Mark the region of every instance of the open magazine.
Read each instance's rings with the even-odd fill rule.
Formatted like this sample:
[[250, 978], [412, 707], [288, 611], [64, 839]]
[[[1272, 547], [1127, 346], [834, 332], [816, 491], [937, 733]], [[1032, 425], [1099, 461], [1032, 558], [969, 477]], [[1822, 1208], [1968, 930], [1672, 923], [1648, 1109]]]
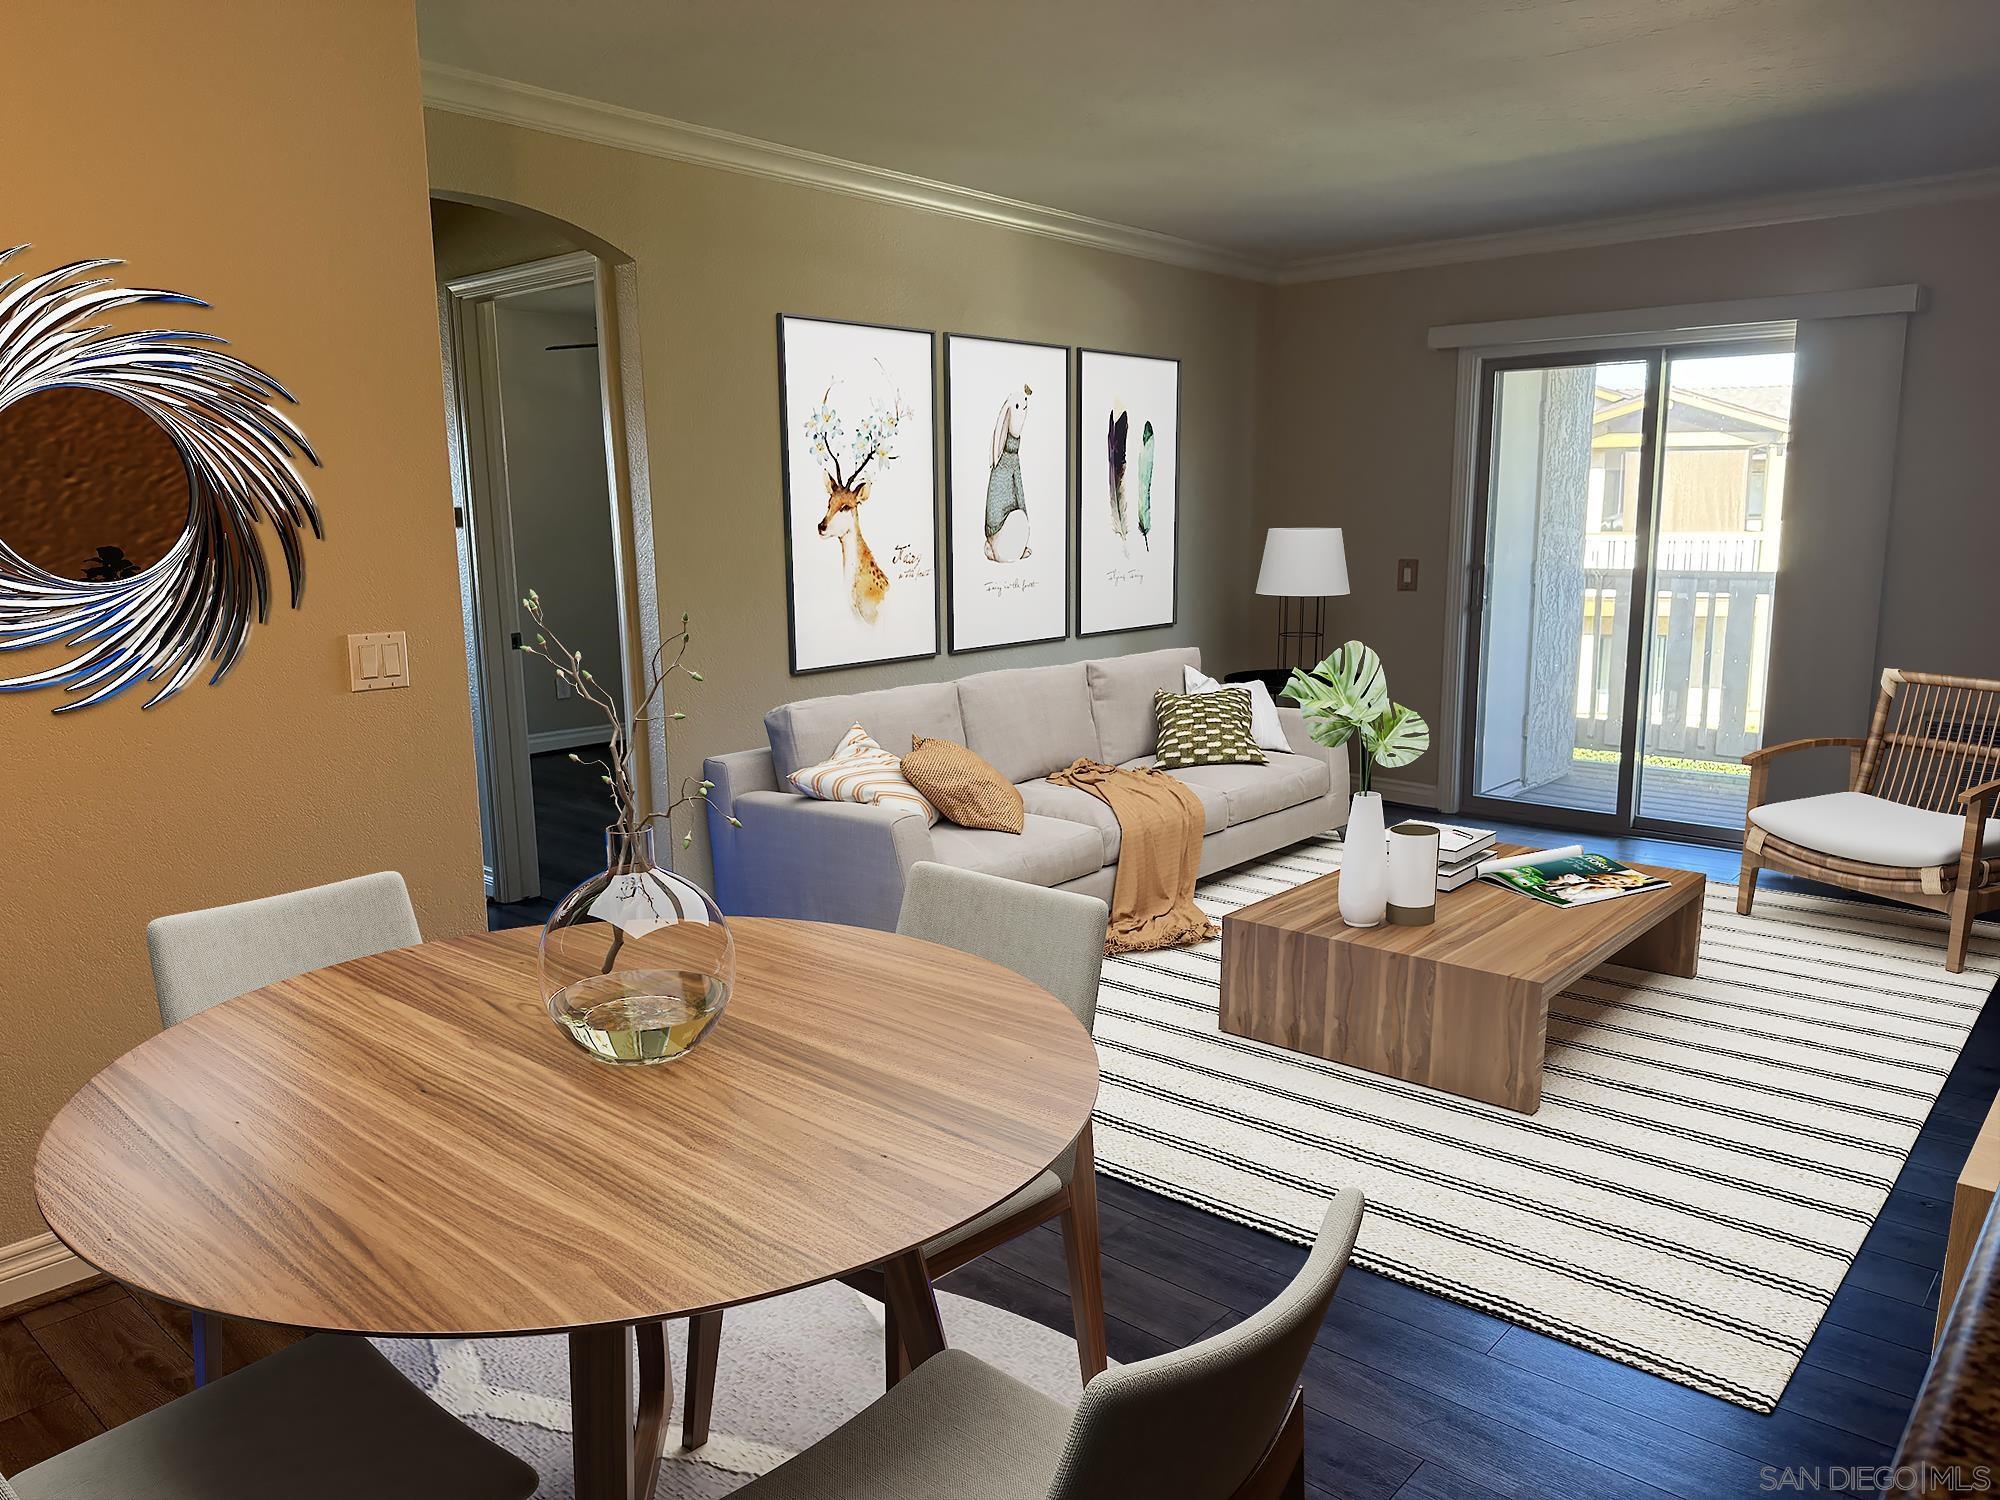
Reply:
[[1546, 904], [1565, 908], [1581, 906], [1666, 887], [1668, 881], [1631, 868], [1603, 855], [1580, 853], [1483, 873], [1480, 879], [1512, 889]]

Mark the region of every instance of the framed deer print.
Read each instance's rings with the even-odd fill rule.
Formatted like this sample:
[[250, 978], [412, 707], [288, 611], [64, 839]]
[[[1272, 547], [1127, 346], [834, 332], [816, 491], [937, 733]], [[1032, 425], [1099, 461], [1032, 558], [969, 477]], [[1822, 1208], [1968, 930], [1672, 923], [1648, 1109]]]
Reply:
[[1078, 368], [1077, 635], [1084, 636], [1172, 625], [1176, 618], [1179, 426], [1179, 361], [1081, 349]]
[[929, 332], [781, 315], [778, 320], [790, 660], [792, 674], [934, 656], [938, 648], [937, 522], [933, 336]]
[[1063, 639], [1068, 635], [1069, 355], [1065, 347], [946, 335], [945, 378], [949, 651], [956, 653]]

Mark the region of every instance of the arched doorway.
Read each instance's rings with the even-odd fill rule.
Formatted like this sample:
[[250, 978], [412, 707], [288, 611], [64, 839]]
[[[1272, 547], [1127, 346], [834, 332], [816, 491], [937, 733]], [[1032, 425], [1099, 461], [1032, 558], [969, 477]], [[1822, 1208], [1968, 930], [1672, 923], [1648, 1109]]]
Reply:
[[[570, 759], [600, 755], [611, 728], [600, 710], [563, 690], [545, 663], [519, 649], [528, 626], [520, 601], [531, 588], [541, 596], [552, 628], [591, 662], [622, 713], [659, 638], [650, 521], [644, 486], [644, 431], [627, 431], [625, 412], [639, 410], [636, 365], [620, 332], [633, 326], [631, 260], [577, 228], [524, 208], [439, 194], [432, 206], [459, 561], [491, 925], [539, 922], [556, 899], [603, 864], [601, 830], [612, 814], [595, 771]], [[657, 790], [664, 773], [663, 745], [640, 746], [641, 772]]]

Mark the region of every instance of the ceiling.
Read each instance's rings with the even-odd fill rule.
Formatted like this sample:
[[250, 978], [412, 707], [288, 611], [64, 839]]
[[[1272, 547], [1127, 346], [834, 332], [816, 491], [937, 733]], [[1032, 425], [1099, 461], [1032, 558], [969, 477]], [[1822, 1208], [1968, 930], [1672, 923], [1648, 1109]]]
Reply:
[[1990, 0], [1036, 0], [975, 5], [959, 0], [565, 0], [418, 0], [423, 57], [442, 64], [1278, 261], [2000, 167], [2000, 4]]

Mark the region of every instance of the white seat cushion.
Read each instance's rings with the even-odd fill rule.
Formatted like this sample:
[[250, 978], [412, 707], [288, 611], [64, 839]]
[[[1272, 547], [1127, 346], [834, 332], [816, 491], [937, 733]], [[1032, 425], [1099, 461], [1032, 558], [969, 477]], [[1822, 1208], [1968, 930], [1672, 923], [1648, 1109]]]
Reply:
[[[1885, 866], [1920, 868], [1954, 864], [1960, 856], [1965, 828], [1963, 816], [1922, 810], [1863, 793], [1847, 791], [1765, 804], [1750, 811], [1750, 822], [1776, 838], [1835, 857]], [[1982, 852], [2000, 854], [2000, 824], [1987, 824]]]

